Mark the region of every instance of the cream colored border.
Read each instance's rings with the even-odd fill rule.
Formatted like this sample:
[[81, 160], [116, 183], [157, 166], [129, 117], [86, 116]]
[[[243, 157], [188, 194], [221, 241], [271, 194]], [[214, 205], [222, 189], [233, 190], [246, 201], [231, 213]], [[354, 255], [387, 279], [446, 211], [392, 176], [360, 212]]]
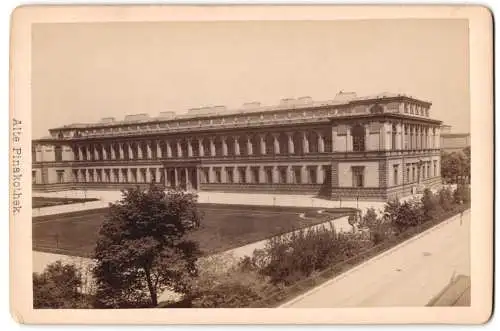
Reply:
[[[21, 145], [23, 149], [22, 165], [31, 164], [31, 136], [30, 71], [31, 23], [71, 22], [191, 21], [244, 20], [329, 20], [435, 18], [453, 18], [468, 19], [470, 24], [470, 66], [472, 166], [473, 192], [471, 246], [472, 306], [467, 308], [370, 308], [338, 309], [228, 309], [96, 310], [32, 310], [31, 261], [31, 175], [29, 166], [23, 167], [23, 210], [18, 216], [11, 215], [10, 222], [11, 314], [20, 323], [110, 324], [259, 324], [393, 323], [482, 323], [488, 320], [492, 311], [493, 211], [493, 82], [492, 15], [486, 8], [475, 6], [319, 6], [66, 6], [28, 6], [16, 8], [12, 16], [11, 53], [11, 117], [23, 121], [23, 131]], [[15, 144], [11, 140], [11, 151]]]

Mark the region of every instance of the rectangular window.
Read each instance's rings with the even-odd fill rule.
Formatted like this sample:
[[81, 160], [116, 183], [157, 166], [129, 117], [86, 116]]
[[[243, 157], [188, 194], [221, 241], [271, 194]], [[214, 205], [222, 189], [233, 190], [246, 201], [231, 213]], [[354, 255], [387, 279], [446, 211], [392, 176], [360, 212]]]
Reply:
[[399, 165], [394, 165], [393, 168], [393, 183], [394, 185], [398, 185], [398, 178], [399, 174], [398, 171]]
[[156, 176], [156, 169], [150, 169], [150, 172], [151, 182], [154, 183], [157, 181]]
[[279, 183], [282, 184], [286, 184], [287, 182], [287, 168], [280, 168], [279, 173], [280, 174], [279, 179]]
[[137, 169], [131, 169], [132, 182], [135, 183], [137, 182]]
[[102, 171], [101, 169], [97, 169], [96, 172], [96, 177], [97, 177], [96, 181], [98, 182], [102, 182]]
[[247, 182], [246, 179], [246, 169], [241, 167], [239, 169], [238, 167], [239, 175], [239, 182], [245, 184]]
[[300, 167], [295, 167], [293, 171], [294, 177], [294, 184], [300, 184], [302, 182], [301, 177], [301, 171]]
[[57, 178], [57, 183], [64, 183], [64, 170], [56, 170]]
[[434, 161], [433, 166], [434, 169], [433, 170], [434, 177], [438, 176], [437, 175], [437, 161]]
[[221, 173], [221, 169], [219, 168], [214, 168], [215, 179], [215, 183], [220, 183], [222, 182]]
[[259, 183], [259, 168], [257, 167], [252, 167], [251, 169], [252, 179], [251, 177], [251, 182], [255, 184], [255, 183]]
[[410, 181], [410, 168], [411, 167], [407, 166], [406, 173], [405, 183], [409, 183]]
[[415, 174], [415, 167], [413, 164], [412, 169], [412, 182], [415, 182], [416, 181]]
[[34, 169], [32, 172], [32, 184], [36, 184], [37, 183], [36, 178], [36, 172]]
[[113, 169], [113, 182], [119, 182], [119, 169]]
[[265, 170], [265, 183], [269, 184], [273, 183], [273, 178], [272, 173], [273, 169], [269, 167], [266, 167]]
[[202, 177], [201, 179], [202, 183], [209, 183], [209, 169], [207, 168], [203, 168], [202, 171]]
[[58, 162], [62, 161], [62, 147], [60, 146], [56, 146], [55, 148], [54, 146], [55, 157], [55, 161]]
[[110, 170], [108, 169], [104, 169], [104, 182], [109, 182], [110, 180]]
[[227, 183], [233, 183], [234, 181], [234, 176], [233, 169], [231, 168], [226, 168], [226, 175]]
[[353, 187], [358, 187], [356, 188], [364, 187], [364, 167], [352, 167], [353, 181]]
[[315, 184], [317, 183], [317, 175], [316, 168], [314, 167], [310, 167], [308, 170], [308, 183]]

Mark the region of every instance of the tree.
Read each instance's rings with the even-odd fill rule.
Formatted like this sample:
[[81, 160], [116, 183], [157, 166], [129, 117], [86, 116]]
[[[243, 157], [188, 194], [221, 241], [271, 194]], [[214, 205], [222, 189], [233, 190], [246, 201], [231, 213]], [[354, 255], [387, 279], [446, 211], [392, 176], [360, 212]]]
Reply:
[[147, 190], [133, 189], [122, 191], [122, 200], [110, 205], [110, 210], [100, 230], [94, 256], [96, 265], [93, 271], [96, 282], [96, 306], [104, 308], [144, 307], [157, 307], [159, 294], [168, 289], [180, 293], [188, 293], [191, 281], [197, 274], [196, 261], [200, 254], [197, 243], [186, 239], [186, 235], [199, 226], [201, 216], [197, 208], [195, 195], [178, 191], [164, 191], [161, 187], [152, 185]]
[[454, 152], [450, 153], [442, 152], [441, 157], [441, 174], [444, 179], [449, 183], [456, 184], [461, 182], [470, 175], [470, 147], [468, 150], [464, 150], [464, 152]]
[[372, 207], [371, 207], [369, 208], [368, 208], [365, 214], [362, 219], [362, 226], [365, 226], [371, 229], [375, 226], [376, 226], [378, 217], [377, 214], [376, 210]]
[[467, 183], [470, 183], [471, 177], [471, 147], [469, 146], [463, 150], [463, 153], [465, 157], [465, 164], [464, 175], [465, 175], [467, 179]]
[[45, 270], [41, 274], [37, 273], [33, 273], [33, 304], [34, 308], [50, 308], [54, 309], [71, 308], [87, 308], [85, 302], [85, 297], [80, 291], [82, 284], [81, 274], [75, 266], [71, 264], [63, 264], [60, 260], [47, 266]]
[[466, 185], [458, 185], [457, 188], [453, 194], [454, 200], [454, 202], [460, 204], [465, 203], [469, 203], [470, 201], [470, 194], [471, 196], [470, 188], [465, 186]]
[[415, 199], [412, 199], [401, 203], [397, 202], [390, 202], [386, 204], [385, 209], [385, 213], [388, 220], [390, 220], [395, 229], [399, 232], [404, 232], [407, 228], [418, 225], [424, 221], [424, 212], [422, 202]]

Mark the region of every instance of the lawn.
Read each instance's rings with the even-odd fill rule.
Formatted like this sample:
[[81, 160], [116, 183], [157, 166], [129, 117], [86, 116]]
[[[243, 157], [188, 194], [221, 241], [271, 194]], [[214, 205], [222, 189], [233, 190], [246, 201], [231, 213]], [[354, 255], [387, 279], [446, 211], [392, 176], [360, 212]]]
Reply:
[[93, 198], [68, 198], [46, 197], [32, 197], [32, 208], [39, 208], [68, 204], [72, 204], [98, 200], [99, 199]]
[[[241, 246], [300, 228], [306, 227], [326, 221], [330, 215], [324, 215], [316, 213], [316, 208], [233, 205], [199, 204], [203, 217], [200, 228], [190, 234], [192, 239], [198, 241], [203, 252], [209, 254], [223, 251]], [[77, 256], [89, 256], [93, 250], [97, 237], [99, 229], [109, 209], [104, 208], [88, 211], [83, 211], [52, 216], [45, 216], [33, 218], [33, 249], [37, 250]], [[352, 211], [348, 209], [342, 209], [337, 211], [333, 210], [333, 214], [340, 217]], [[299, 216], [306, 212], [306, 218]]]

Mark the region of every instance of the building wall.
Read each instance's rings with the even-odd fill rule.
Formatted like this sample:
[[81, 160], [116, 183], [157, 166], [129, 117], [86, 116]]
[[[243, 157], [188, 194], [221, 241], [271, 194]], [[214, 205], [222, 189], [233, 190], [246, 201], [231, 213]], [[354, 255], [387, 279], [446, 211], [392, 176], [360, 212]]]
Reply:
[[[203, 118], [175, 123], [146, 123], [131, 126], [124, 135], [119, 127], [99, 129], [91, 128], [76, 129], [81, 133], [59, 134], [56, 129], [51, 131], [53, 139], [34, 142], [36, 160], [34, 164], [36, 183], [34, 188], [62, 187], [57, 172], [64, 171], [64, 186], [68, 188], [121, 188], [151, 181], [150, 168], [155, 172], [156, 182], [160, 181], [159, 174], [163, 172], [167, 186], [170, 169], [186, 174], [196, 168], [198, 189], [204, 190], [300, 193], [315, 194], [319, 193], [339, 197], [386, 199], [389, 194], [396, 194], [407, 189], [404, 175], [406, 163], [414, 164], [436, 152], [430, 146], [425, 148], [414, 143], [410, 146], [403, 135], [403, 128], [415, 130], [437, 128], [438, 122], [419, 119], [428, 116], [421, 104], [410, 103], [402, 108], [396, 101], [389, 106], [378, 100], [372, 104], [368, 102], [352, 107], [326, 109], [290, 110], [289, 114], [251, 113], [244, 115], [244, 122], [225, 122], [221, 119]], [[118, 180], [75, 180], [74, 170], [84, 170], [83, 174], [90, 177], [90, 168], [95, 175], [98, 169], [103, 176], [114, 169], [120, 169]], [[250, 167], [259, 171], [258, 181], [242, 182], [235, 179], [241, 174], [235, 167]], [[354, 187], [352, 167], [364, 167], [364, 188]], [[354, 141], [352, 132], [361, 132], [360, 127], [364, 129], [364, 150], [358, 140]], [[390, 108], [391, 113], [401, 111], [414, 117], [383, 115]], [[54, 145], [62, 148], [61, 159], [56, 158]], [[393, 167], [399, 163], [398, 180], [394, 180]], [[398, 129], [394, 147], [392, 133], [393, 126]], [[285, 166], [287, 170], [287, 179], [284, 183], [281, 171]], [[136, 171], [140, 179], [125, 181]], [[314, 173], [314, 167], [318, 167], [314, 181], [306, 179]], [[228, 180], [228, 168], [233, 168], [233, 180]], [[136, 169], [148, 169], [144, 179]], [[439, 156], [432, 158], [439, 168]], [[215, 126], [223, 124], [222, 130], [214, 130]], [[439, 140], [439, 127], [433, 139]], [[272, 170], [272, 180], [268, 180], [270, 166]], [[127, 175], [121, 179], [122, 170], [127, 170]], [[208, 168], [208, 182], [204, 176]], [[358, 148], [353, 150], [355, 141]], [[234, 146], [239, 141], [239, 149]], [[430, 136], [425, 140], [430, 142]]]
[[65, 161], [73, 161], [74, 159], [74, 154], [72, 148], [68, 146], [63, 146], [62, 149], [62, 160]]
[[379, 187], [379, 164], [376, 160], [372, 162], [339, 162], [338, 167], [339, 187], [353, 187], [353, 177], [352, 166], [360, 166], [365, 167], [364, 176], [364, 180], [365, 187]]
[[[333, 141], [334, 151], [337, 152], [345, 152], [347, 151], [348, 143], [348, 139], [347, 135], [343, 134], [344, 135], [335, 134], [333, 137]], [[349, 137], [350, 138], [349, 140], [353, 139], [350, 137]]]
[[370, 132], [369, 136], [368, 134], [367, 149], [370, 150], [379, 150], [380, 146], [380, 132]]

